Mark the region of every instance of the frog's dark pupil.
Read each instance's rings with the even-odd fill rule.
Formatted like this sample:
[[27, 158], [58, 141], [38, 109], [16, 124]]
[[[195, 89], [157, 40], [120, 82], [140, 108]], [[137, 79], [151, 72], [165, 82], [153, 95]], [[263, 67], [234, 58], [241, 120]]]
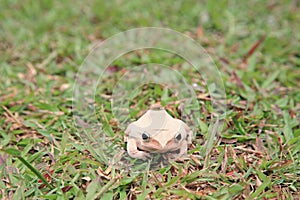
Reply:
[[149, 136], [147, 134], [143, 133], [142, 135], [142, 139], [145, 140], [149, 139]]
[[181, 134], [179, 134], [176, 136], [176, 140], [180, 140], [181, 138]]

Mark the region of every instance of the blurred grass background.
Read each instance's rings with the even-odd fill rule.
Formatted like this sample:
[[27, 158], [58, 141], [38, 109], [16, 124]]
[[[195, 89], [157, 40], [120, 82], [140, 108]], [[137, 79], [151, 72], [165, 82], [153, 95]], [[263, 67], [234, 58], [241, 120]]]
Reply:
[[[299, 140], [300, 82], [300, 24], [300, 3], [296, 0], [241, 1], [233, 0], [207, 1], [91, 1], [26, 1], [1, 0], [0, 5], [0, 131], [0, 199], [28, 199], [37, 198], [56, 199], [85, 198], [89, 199], [102, 196], [103, 199], [184, 198], [196, 199], [201, 197], [209, 199], [255, 198], [260, 199], [299, 199], [299, 158], [300, 144]], [[166, 27], [185, 33], [203, 45], [219, 67], [223, 77], [229, 102], [227, 122], [230, 131], [224, 131], [220, 141], [212, 154], [216, 156], [216, 163], [209, 168], [203, 168], [204, 162], [195, 158], [181, 166], [176, 164], [156, 172], [134, 175], [111, 169], [107, 165], [96, 158], [73, 135], [75, 128], [72, 122], [72, 85], [79, 66], [95, 44], [121, 31], [144, 26]], [[53, 187], [49, 187], [40, 181], [39, 172]], [[26, 167], [20, 157], [32, 165], [36, 171]], [[9, 151], [4, 153], [7, 148], [18, 149], [22, 154]], [[195, 150], [190, 153], [196, 153], [201, 147], [195, 143]], [[247, 148], [249, 155], [241, 153]], [[205, 130], [205, 118], [201, 128]], [[254, 46], [261, 39], [258, 47]]]

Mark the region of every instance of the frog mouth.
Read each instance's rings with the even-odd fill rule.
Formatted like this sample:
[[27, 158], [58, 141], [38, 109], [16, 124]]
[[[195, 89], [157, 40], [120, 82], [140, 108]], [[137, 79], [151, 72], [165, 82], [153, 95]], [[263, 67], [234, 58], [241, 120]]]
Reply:
[[144, 150], [145, 149], [137, 148], [139, 151], [144, 151], [148, 152], [152, 154], [168, 154], [166, 155], [173, 154], [179, 154], [180, 152], [180, 148], [177, 149], [172, 151], [160, 152], [158, 150], [154, 151], [156, 150], [152, 150], [152, 152]]

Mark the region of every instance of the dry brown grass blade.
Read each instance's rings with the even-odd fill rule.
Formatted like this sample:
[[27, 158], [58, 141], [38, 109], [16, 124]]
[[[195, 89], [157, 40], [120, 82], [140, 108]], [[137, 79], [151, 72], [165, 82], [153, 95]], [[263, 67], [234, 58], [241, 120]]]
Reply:
[[266, 37], [264, 34], [250, 49], [247, 53], [243, 60], [243, 63], [247, 63], [247, 62], [249, 58], [256, 50], [261, 44], [265, 39]]

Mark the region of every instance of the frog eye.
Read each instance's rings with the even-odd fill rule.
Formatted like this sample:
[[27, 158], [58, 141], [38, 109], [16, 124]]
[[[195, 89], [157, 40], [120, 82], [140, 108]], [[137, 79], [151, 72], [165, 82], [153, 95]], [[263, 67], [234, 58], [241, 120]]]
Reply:
[[180, 132], [176, 134], [174, 140], [175, 138], [175, 142], [179, 142], [182, 138], [182, 134]]
[[145, 141], [149, 141], [150, 140], [150, 136], [145, 132], [143, 132], [142, 135], [142, 139]]

